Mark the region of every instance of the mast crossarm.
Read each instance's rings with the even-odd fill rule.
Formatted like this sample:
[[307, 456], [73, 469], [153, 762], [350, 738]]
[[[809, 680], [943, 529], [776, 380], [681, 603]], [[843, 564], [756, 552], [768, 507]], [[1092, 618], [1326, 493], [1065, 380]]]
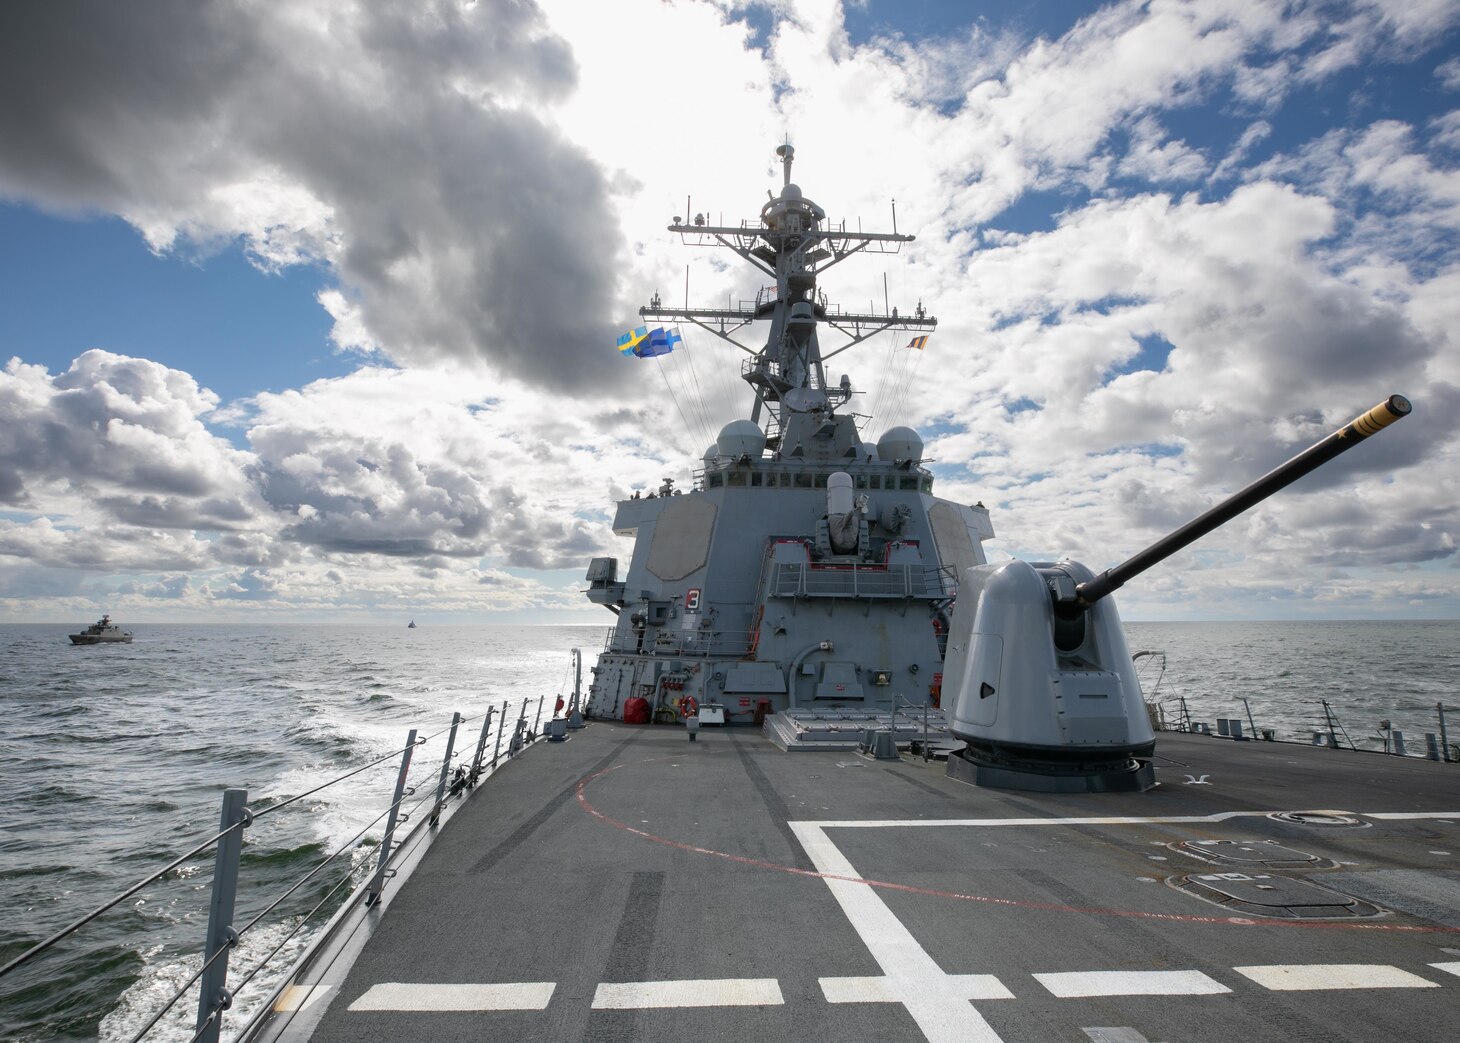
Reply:
[[678, 233], [687, 245], [701, 246], [708, 245], [707, 238], [712, 238], [720, 244], [734, 251], [744, 259], [770, 276], [775, 277], [775, 271], [752, 253], [760, 233], [759, 229], [699, 226], [670, 225], [667, 230]]
[[[677, 319], [690, 322], [750, 355], [757, 355], [758, 352], [734, 339], [730, 334], [747, 325], [755, 318], [755, 312], [740, 310], [691, 309], [671, 309], [640, 307], [639, 312], [641, 317], [657, 321]], [[710, 325], [703, 319], [709, 319], [718, 323], [718, 328]], [[734, 321], [727, 329], [726, 323]]]
[[[853, 232], [840, 228], [826, 228], [791, 233], [804, 239], [811, 238], [827, 241], [837, 240], [844, 243], [861, 242], [879, 242], [902, 243], [914, 241], [916, 237], [910, 234], [892, 233]], [[710, 235], [722, 240], [726, 237], [757, 239], [766, 233], [779, 234], [776, 230], [763, 225], [749, 226], [713, 226], [705, 225], [689, 226], [681, 224], [668, 226], [668, 230], [678, 233], [683, 237], [698, 235]]]
[[736, 321], [737, 328], [754, 320], [757, 316], [756, 310], [747, 309], [720, 309], [656, 308], [647, 306], [638, 309], [641, 317], [659, 320], [668, 319], [683, 319], [691, 321], [699, 319], [709, 319], [723, 321]]
[[[827, 325], [852, 339], [848, 343], [820, 357], [823, 363], [850, 348], [881, 332], [894, 329], [911, 330], [925, 329], [932, 330], [936, 328], [937, 322], [936, 318], [923, 319], [865, 315], [840, 316], [835, 320], [829, 317], [825, 320]], [[865, 325], [871, 327], [862, 332]]]

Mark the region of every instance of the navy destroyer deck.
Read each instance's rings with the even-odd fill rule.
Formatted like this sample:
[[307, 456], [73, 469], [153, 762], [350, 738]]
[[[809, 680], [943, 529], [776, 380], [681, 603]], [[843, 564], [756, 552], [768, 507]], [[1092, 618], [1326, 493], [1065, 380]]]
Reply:
[[750, 728], [706, 729], [690, 744], [683, 729], [597, 722], [562, 744], [541, 744], [458, 809], [408, 880], [391, 886], [391, 901], [348, 971], [290, 991], [262, 1035], [321, 1040], [899, 1040], [1114, 1041], [1451, 1039], [1460, 1002], [1460, 778], [1448, 764], [1280, 744], [1163, 734], [1156, 756], [1158, 787], [1144, 794], [1029, 795], [976, 788], [945, 778], [943, 765], [910, 758], [882, 763], [846, 752], [788, 756]]

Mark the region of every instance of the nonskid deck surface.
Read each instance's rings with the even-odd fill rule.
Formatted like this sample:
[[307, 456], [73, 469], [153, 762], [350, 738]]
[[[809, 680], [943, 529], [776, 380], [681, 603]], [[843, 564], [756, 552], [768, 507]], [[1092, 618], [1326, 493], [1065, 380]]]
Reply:
[[[704, 729], [692, 744], [682, 730], [595, 723], [566, 743], [534, 748], [463, 807], [404, 886], [343, 983], [310, 1003], [330, 1005], [315, 1040], [900, 1040], [1113, 1041], [1452, 1039], [1460, 999], [1460, 773], [1454, 766], [1272, 744], [1162, 735], [1156, 790], [1140, 795], [1037, 796], [976, 789], [944, 778], [938, 763], [869, 761], [854, 754], [785, 755], [751, 730]], [[1271, 922], [1194, 897], [1167, 881], [1202, 874], [1256, 896], [1299, 879], [1372, 903], [1380, 915], [1346, 920]], [[1313, 857], [1322, 860], [1297, 869], [1212, 864], [1193, 852]], [[1352, 811], [1355, 820], [1282, 821], [1269, 811]]]

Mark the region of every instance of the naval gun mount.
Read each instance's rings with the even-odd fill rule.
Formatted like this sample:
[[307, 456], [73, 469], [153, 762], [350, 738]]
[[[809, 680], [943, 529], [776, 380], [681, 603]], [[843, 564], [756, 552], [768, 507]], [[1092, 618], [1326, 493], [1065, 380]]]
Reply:
[[1126, 582], [1412, 411], [1409, 401], [1396, 394], [1174, 532], [1098, 576], [1079, 562], [1033, 563], [1020, 560], [972, 566], [964, 572], [949, 629], [943, 688], [952, 710], [951, 731], [968, 746], [949, 757], [948, 776], [977, 785], [1040, 792], [1145, 791], [1156, 783], [1149, 759], [1156, 743], [1116, 608], [1108, 596]]

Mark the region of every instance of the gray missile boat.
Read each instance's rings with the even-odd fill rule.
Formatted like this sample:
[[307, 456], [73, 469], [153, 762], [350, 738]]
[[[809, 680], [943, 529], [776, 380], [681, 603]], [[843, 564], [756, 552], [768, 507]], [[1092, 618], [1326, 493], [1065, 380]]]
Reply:
[[728, 339], [757, 321], [769, 327], [765, 345], [747, 352], [742, 375], [756, 395], [750, 418], [724, 428], [687, 492], [665, 487], [618, 503], [614, 529], [635, 539], [630, 558], [592, 561], [587, 596], [617, 616], [587, 689], [506, 771], [447, 803], [434, 843], [398, 859], [343, 911], [248, 1034], [252, 1040], [913, 1040], [1039, 1043], [1452, 1039], [1460, 1018], [1460, 775], [1450, 763], [1189, 733], [1153, 733], [1110, 593], [1136, 573], [1410, 411], [1397, 395], [1128, 563], [1099, 576], [1076, 562], [988, 564], [981, 545], [995, 534], [985, 509], [938, 498], [916, 433], [895, 427], [870, 444], [858, 430], [848, 381], [829, 379], [817, 331], [831, 327], [855, 343], [881, 330], [931, 331], [931, 316], [840, 312], [821, 292], [822, 274], [854, 253], [895, 249], [911, 236], [854, 232], [833, 223], [790, 179], [792, 148], [781, 147], [786, 179], [755, 220], [729, 227], [675, 220], [685, 239], [729, 248], [773, 281], [754, 303], [723, 309], [644, 308], [645, 319], [694, 323]]

